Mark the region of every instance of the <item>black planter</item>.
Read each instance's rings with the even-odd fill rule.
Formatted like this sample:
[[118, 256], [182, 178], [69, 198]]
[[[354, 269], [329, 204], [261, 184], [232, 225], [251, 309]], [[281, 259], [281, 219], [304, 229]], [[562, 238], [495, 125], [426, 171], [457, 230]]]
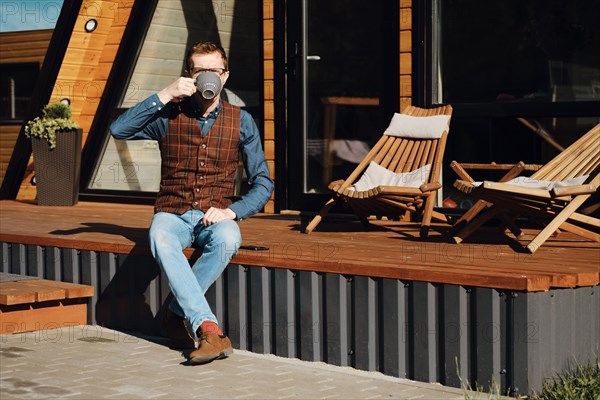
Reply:
[[71, 206], [77, 204], [79, 195], [79, 189], [81, 154], [82, 129], [57, 132], [57, 146], [51, 150], [48, 142], [44, 139], [32, 138], [32, 147], [33, 153], [38, 205], [57, 206]]

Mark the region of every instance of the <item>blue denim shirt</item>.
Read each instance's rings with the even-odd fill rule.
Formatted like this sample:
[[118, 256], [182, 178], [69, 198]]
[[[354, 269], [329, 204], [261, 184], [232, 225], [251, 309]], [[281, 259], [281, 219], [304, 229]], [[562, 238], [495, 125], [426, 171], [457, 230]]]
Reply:
[[[248, 218], [262, 209], [269, 199], [274, 187], [273, 181], [271, 180], [258, 129], [251, 115], [246, 110], [241, 110], [240, 119], [240, 151], [242, 155], [250, 190], [228, 207], [236, 214], [238, 220]], [[160, 140], [166, 135], [169, 121], [168, 114], [168, 109], [159, 99], [156, 94], [135, 105], [124, 113], [110, 125], [110, 132], [115, 139], [122, 140]], [[198, 123], [204, 136], [208, 134], [222, 108], [222, 104], [220, 102], [216, 109], [211, 112], [208, 117], [198, 116]]]

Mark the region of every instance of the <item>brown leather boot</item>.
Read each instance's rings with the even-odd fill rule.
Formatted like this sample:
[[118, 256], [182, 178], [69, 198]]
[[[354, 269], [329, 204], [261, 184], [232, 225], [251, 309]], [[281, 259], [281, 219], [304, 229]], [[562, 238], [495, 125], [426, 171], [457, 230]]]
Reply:
[[225, 358], [233, 353], [233, 349], [230, 341], [227, 336], [214, 333], [203, 333], [200, 337], [198, 348], [189, 354], [189, 362], [192, 364], [202, 364], [210, 362], [217, 359]]
[[167, 308], [163, 321], [163, 329], [171, 341], [171, 346], [174, 348], [191, 348], [195, 347], [195, 343], [188, 333], [184, 323], [184, 319]]

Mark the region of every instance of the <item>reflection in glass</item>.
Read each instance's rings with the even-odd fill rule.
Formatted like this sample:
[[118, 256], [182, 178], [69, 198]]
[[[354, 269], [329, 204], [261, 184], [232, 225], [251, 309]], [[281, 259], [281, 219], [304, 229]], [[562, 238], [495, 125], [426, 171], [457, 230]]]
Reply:
[[306, 127], [304, 135], [306, 167], [304, 173], [304, 193], [328, 193], [327, 185], [333, 180], [347, 177], [378, 139], [382, 131], [379, 102], [384, 82], [382, 71], [383, 57], [383, 30], [374, 28], [371, 22], [381, 19], [383, 14], [383, 0], [372, 1], [366, 6], [363, 0], [353, 0], [342, 2], [325, 2], [314, 0], [306, 0], [305, 62], [306, 74]]
[[[262, 61], [258, 58], [260, 42], [258, 38], [259, 20], [259, 10], [258, 3], [239, 0], [228, 0], [217, 2], [206, 0], [183, 0], [179, 1], [159, 0], [132, 74], [122, 96], [118, 112], [122, 112], [167, 86], [185, 73], [184, 57], [189, 45], [199, 41], [214, 41], [225, 48], [232, 71], [226, 87], [222, 93], [222, 98], [249, 111], [256, 117], [258, 114], [255, 109], [259, 104], [259, 95], [262, 82], [259, 78], [259, 71]], [[149, 140], [117, 142], [107, 132], [103, 150], [90, 185], [90, 189], [138, 191], [143, 192], [157, 192], [159, 187], [161, 158], [158, 143]]]
[[600, 7], [587, 0], [564, 1], [560, 0], [509, 0], [491, 3], [474, 0], [436, 0], [434, 4], [434, 13], [439, 17], [440, 25], [434, 33], [440, 53], [436, 54], [437, 61], [433, 66], [433, 76], [438, 78], [435, 102], [439, 103], [521, 102], [543, 101], [550, 102], [600, 100], [600, 31], [597, 24], [600, 19]]

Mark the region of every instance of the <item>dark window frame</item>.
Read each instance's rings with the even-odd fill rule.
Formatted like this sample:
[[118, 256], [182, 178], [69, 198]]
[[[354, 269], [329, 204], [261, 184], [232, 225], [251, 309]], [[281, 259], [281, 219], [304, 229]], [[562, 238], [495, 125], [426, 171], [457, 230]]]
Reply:
[[[10, 63], [0, 64], [0, 70], [10, 69], [13, 70], [21, 70], [28, 69], [36, 72], [35, 78], [36, 82], [40, 73], [40, 62], [16, 62], [14, 63]], [[0, 116], [0, 124], [5, 125], [9, 125], [22, 124], [24, 120], [23, 116], [13, 118]], [[35, 86], [27, 98], [27, 103], [31, 102], [31, 100], [35, 90]], [[2, 74], [2, 78], [8, 78], [7, 73], [3, 71]], [[10, 93], [7, 93], [7, 97], [8, 97]]]
[[[453, 118], [460, 117], [487, 117], [491, 118], [506, 117], [591, 117], [600, 116], [600, 101], [577, 101], [543, 102], [531, 103], [476, 103], [464, 102], [452, 103], [453, 111]], [[437, 0], [428, 1], [415, 3], [415, 9], [413, 13], [413, 32], [415, 32], [413, 46], [416, 59], [413, 63], [414, 91], [413, 104], [422, 107], [434, 107], [442, 104], [434, 102], [432, 98], [433, 89], [435, 84], [431, 66], [427, 64], [427, 60], [434, 60], [437, 56], [433, 41], [435, 17], [433, 3]]]
[[103, 201], [131, 203], [153, 204], [156, 193], [143, 192], [89, 189], [89, 185], [94, 175], [96, 165], [99, 161], [104, 147], [107, 132], [111, 122], [125, 110], [116, 108], [124, 94], [143, 44], [157, 4], [159, 0], [135, 1], [109, 76], [87, 139], [82, 151], [82, 162], [80, 194], [80, 198], [90, 201]]

